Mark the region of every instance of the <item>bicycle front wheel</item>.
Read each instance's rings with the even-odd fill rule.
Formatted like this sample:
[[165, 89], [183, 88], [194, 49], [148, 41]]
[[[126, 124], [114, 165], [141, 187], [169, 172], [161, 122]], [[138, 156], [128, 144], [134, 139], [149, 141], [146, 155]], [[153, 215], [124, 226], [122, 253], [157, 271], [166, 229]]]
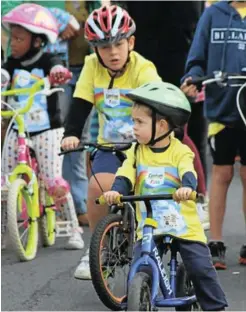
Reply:
[[129, 244], [133, 244], [129, 240], [129, 233], [123, 229], [123, 219], [121, 215], [114, 214], [110, 214], [99, 222], [91, 238], [90, 251], [90, 268], [93, 285], [101, 301], [110, 309], [115, 311], [119, 310], [123, 310], [122, 304], [126, 298], [127, 288], [127, 278], [130, 266], [130, 260], [127, 253]]
[[28, 261], [34, 259], [36, 255], [38, 246], [38, 224], [37, 219], [31, 218], [30, 214], [32, 207], [32, 201], [26, 187], [27, 186], [26, 182], [22, 179], [16, 179], [10, 186], [8, 191], [7, 206], [7, 227], [9, 232], [9, 236], [10, 242], [16, 254], [21, 261]]

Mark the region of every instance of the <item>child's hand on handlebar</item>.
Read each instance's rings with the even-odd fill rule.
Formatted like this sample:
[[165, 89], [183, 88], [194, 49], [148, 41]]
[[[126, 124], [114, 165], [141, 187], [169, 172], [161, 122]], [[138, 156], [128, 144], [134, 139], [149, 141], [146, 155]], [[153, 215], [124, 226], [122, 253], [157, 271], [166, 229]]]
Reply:
[[104, 195], [105, 200], [109, 206], [117, 203], [116, 200], [117, 202], [117, 198], [119, 198], [120, 194], [118, 192], [114, 191], [107, 191], [109, 192], [105, 192]]
[[55, 86], [68, 83], [71, 79], [72, 78], [72, 74], [68, 69], [61, 65], [57, 65], [53, 66], [50, 72], [50, 76], [51, 84]]
[[186, 94], [186, 96], [195, 98], [198, 94], [198, 91], [196, 86], [191, 84], [192, 85], [188, 85], [187, 82], [193, 79], [191, 78], [193, 77], [190, 77], [186, 78], [184, 82], [181, 86], [182, 87], [180, 87], [182, 91]]
[[80, 140], [75, 136], [69, 136], [71, 137], [67, 137], [63, 139], [61, 143], [61, 147], [64, 151], [71, 150], [77, 148], [80, 142]]
[[173, 199], [178, 202], [188, 200], [190, 197], [193, 190], [191, 188], [187, 187], [182, 187], [178, 189], [173, 195]]

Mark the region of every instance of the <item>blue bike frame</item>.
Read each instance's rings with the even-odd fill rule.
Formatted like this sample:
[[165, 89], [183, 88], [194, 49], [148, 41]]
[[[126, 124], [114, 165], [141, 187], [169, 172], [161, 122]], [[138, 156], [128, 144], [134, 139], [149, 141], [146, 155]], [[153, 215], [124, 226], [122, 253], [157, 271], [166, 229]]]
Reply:
[[[151, 303], [152, 307], [173, 307], [186, 305], [190, 305], [197, 301], [196, 297], [195, 295], [177, 298], [176, 297], [176, 273], [178, 264], [177, 257], [177, 249], [173, 246], [171, 240], [173, 239], [169, 236], [164, 236], [163, 242], [167, 248], [169, 248], [171, 252], [170, 269], [170, 279], [169, 279], [163, 264], [157, 247], [153, 238], [154, 226], [145, 224], [143, 228], [143, 236], [141, 244], [141, 257], [136, 260], [132, 265], [128, 277], [128, 288], [134, 277], [137, 272], [143, 271], [143, 267], [149, 267], [152, 274], [151, 293]], [[144, 200], [147, 210], [147, 218], [152, 219], [152, 211], [151, 207], [150, 200]], [[162, 296], [158, 297], [159, 284], [160, 285]], [[124, 199], [128, 197], [124, 195]]]

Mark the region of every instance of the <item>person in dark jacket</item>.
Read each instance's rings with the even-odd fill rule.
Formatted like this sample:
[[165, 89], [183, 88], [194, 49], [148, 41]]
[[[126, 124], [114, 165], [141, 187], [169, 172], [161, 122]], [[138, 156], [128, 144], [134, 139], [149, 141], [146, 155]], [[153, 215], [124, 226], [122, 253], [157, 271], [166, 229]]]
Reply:
[[[246, 130], [236, 105], [236, 96], [239, 88], [234, 87], [222, 87], [217, 84], [211, 84], [206, 87], [204, 109], [205, 115], [209, 122], [209, 139], [213, 163], [210, 193], [210, 201], [209, 205], [211, 226], [211, 240], [209, 244], [213, 258], [214, 266], [219, 269], [226, 269], [225, 254], [226, 249], [222, 237], [222, 229], [225, 212], [227, 191], [230, 184], [233, 178], [233, 167], [237, 153], [239, 153], [241, 164], [240, 173], [243, 189], [243, 210], [246, 221]], [[182, 80], [183, 80], [182, 90], [189, 96], [193, 97], [197, 95], [197, 90], [195, 86], [187, 86], [187, 80], [191, 78], [207, 75], [211, 75], [215, 71], [219, 71], [231, 73], [237, 73], [245, 75], [246, 65], [246, 1], [221, 1], [209, 7], [204, 13], [199, 22], [189, 54], [186, 66], [186, 73]], [[240, 252], [240, 264], [246, 264], [246, 245], [243, 245]]]

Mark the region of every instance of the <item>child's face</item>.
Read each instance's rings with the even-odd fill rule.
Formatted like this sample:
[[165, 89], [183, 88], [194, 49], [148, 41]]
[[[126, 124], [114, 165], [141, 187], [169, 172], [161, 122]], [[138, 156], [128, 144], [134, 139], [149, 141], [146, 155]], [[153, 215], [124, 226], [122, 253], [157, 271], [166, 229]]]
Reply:
[[98, 47], [98, 52], [104, 64], [110, 69], [114, 71], [121, 70], [122, 68], [125, 64], [127, 60], [129, 51], [132, 51], [134, 47], [134, 43], [135, 39], [133, 36], [128, 39], [123, 39], [115, 44], [102, 46], [103, 47]]
[[[147, 107], [140, 105], [136, 105], [138, 106], [133, 106], [132, 113], [132, 118], [134, 122], [134, 126], [133, 128], [135, 137], [140, 144], [148, 144], [152, 136], [152, 117], [150, 113], [150, 111]], [[163, 119], [156, 121], [156, 133], [155, 138], [159, 137], [168, 131], [168, 126], [167, 122]]]
[[18, 59], [24, 56], [30, 49], [31, 48], [32, 34], [23, 28], [23, 27], [16, 25], [11, 27], [11, 43], [10, 43], [12, 55], [14, 59], [15, 58]]

